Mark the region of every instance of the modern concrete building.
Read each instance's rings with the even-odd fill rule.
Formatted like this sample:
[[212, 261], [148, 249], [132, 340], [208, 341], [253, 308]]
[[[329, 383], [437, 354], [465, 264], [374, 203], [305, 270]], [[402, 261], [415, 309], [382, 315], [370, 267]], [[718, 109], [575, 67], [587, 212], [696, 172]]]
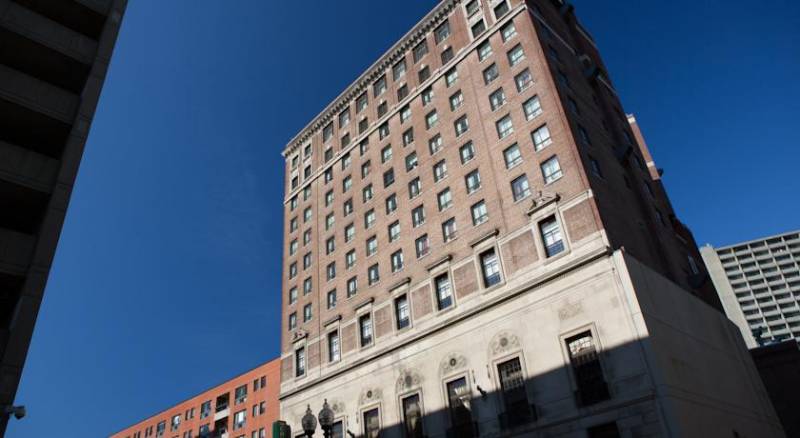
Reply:
[[600, 437], [631, 436], [784, 436], [737, 328], [725, 318], [690, 231], [676, 218], [635, 119], [625, 114], [594, 42], [566, 2], [547, 0], [444, 0], [429, 13], [298, 134], [285, 148], [286, 174], [281, 387], [281, 414], [296, 434], [308, 405], [316, 413], [327, 398], [336, 415], [334, 436], [441, 437], [499, 436]]
[[762, 343], [776, 342], [791, 338], [800, 339], [800, 230], [718, 248], [707, 245], [701, 248], [702, 256], [728, 316], [740, 329], [748, 347], [753, 348]]
[[[126, 7], [126, 0], [0, 0], [0, 409], [13, 403], [77, 171]], [[4, 434], [8, 418], [6, 414], [0, 421], [0, 437]]]
[[178, 404], [109, 436], [113, 438], [245, 438], [264, 438], [271, 435], [271, 425], [278, 419], [279, 407], [278, 398], [280, 374], [279, 359], [274, 359]]

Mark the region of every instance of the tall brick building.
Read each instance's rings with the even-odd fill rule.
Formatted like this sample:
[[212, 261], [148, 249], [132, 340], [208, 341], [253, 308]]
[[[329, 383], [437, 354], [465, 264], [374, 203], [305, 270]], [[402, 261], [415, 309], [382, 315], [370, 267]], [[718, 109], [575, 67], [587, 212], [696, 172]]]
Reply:
[[316, 412], [326, 398], [336, 413], [336, 437], [347, 431], [366, 436], [528, 436], [539, 432], [554, 436], [700, 436], [781, 436], [780, 427], [736, 328], [725, 319], [690, 232], [675, 216], [654, 163], [633, 117], [626, 116], [595, 44], [566, 2], [547, 0], [443, 0], [309, 124], [286, 147], [281, 413], [296, 432], [308, 404]]
[[271, 437], [271, 426], [278, 418], [279, 407], [278, 400], [280, 374], [279, 361], [274, 359], [152, 416], [111, 435], [111, 438], [260, 438]]
[[[0, 0], [0, 411], [13, 403], [76, 175], [126, 7], [127, 0]], [[4, 434], [8, 417], [4, 414], [0, 419], [0, 437]]]

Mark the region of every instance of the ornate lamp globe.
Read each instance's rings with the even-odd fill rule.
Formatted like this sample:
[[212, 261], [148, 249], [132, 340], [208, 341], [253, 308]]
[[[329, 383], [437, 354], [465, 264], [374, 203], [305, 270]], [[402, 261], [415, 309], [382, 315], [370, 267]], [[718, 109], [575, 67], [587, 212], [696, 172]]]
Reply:
[[301, 422], [303, 429], [307, 436], [312, 436], [316, 429], [317, 424], [317, 420], [314, 416], [310, 408], [310, 405], [308, 405], [305, 415], [302, 418]]
[[323, 406], [321, 410], [318, 415], [320, 425], [323, 430], [328, 430], [332, 428], [334, 420], [334, 413], [327, 402], [325, 398]]

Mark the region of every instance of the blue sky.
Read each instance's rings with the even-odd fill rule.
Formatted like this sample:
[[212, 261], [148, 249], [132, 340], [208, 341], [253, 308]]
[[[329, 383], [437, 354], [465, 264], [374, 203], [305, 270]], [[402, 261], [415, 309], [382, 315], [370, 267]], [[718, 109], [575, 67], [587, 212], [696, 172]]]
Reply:
[[[40, 438], [58, 428], [63, 437], [103, 437], [279, 354], [279, 343], [283, 145], [436, 3], [432, 1], [399, 2], [387, 0], [293, 1], [131, 0], [80, 171], [17, 398], [28, 407], [28, 417], [11, 423], [7, 437]], [[627, 111], [636, 114], [658, 165], [666, 170], [665, 181], [678, 215], [695, 231], [698, 242], [719, 245], [800, 228], [797, 119], [800, 114], [800, 1], [774, 0], [762, 3], [717, 0], [660, 2], [575, 0], [578, 14], [596, 39]]]

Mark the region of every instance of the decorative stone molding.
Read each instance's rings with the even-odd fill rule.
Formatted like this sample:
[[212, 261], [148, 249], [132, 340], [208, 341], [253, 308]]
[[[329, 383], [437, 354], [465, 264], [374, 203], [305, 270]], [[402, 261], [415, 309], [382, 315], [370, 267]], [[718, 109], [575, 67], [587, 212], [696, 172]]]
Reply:
[[551, 204], [556, 203], [560, 200], [560, 195], [556, 193], [545, 192], [540, 190], [537, 195], [533, 198], [532, 203], [527, 212], [530, 217], [538, 211]]
[[459, 353], [450, 353], [441, 361], [440, 366], [440, 375], [444, 376], [452, 373], [459, 370], [466, 368], [467, 364], [467, 360], [465, 356]]
[[426, 270], [430, 272], [431, 271], [443, 264], [451, 262], [453, 258], [453, 254], [447, 254], [447, 255], [436, 261], [426, 266]]
[[490, 357], [496, 357], [511, 351], [517, 350], [521, 348], [520, 340], [515, 334], [509, 331], [502, 331], [493, 337], [489, 345], [489, 353]]
[[581, 313], [583, 309], [581, 301], [575, 302], [570, 302], [568, 299], [558, 310], [558, 315], [560, 320], [565, 320], [573, 317]]
[[308, 337], [308, 332], [301, 328], [293, 332], [292, 337], [292, 342], [297, 342]]
[[362, 390], [361, 394], [359, 398], [359, 405], [364, 405], [379, 401], [381, 401], [382, 397], [382, 393], [380, 388], [367, 388]]
[[338, 414], [336, 415], [343, 414], [346, 410], [346, 406], [344, 402], [342, 400], [338, 399], [332, 399], [330, 400], [329, 401], [329, 405], [331, 409], [334, 413]]
[[468, 243], [473, 248], [487, 240], [499, 236], [499, 228], [495, 228], [474, 239]]
[[414, 369], [409, 369], [405, 370], [402, 370], [396, 382], [396, 392], [399, 394], [414, 388], [421, 386], [423, 379], [419, 372]]

